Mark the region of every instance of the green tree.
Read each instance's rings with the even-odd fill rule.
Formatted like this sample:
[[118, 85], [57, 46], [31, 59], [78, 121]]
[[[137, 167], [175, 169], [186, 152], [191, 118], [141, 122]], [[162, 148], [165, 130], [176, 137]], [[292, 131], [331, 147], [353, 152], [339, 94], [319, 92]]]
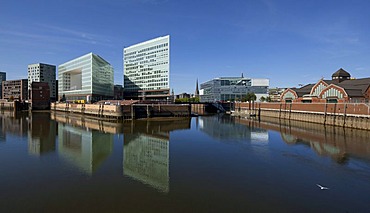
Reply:
[[183, 98], [177, 99], [176, 98], [175, 103], [190, 103], [188, 102], [194, 103], [198, 103], [199, 101], [199, 97], [194, 97], [192, 98]]
[[66, 100], [65, 94], [63, 94], [61, 100], [60, 98], [60, 102], [65, 102]]
[[251, 102], [253, 102], [253, 104], [256, 99], [257, 98], [255, 94], [253, 92], [251, 93], [247, 93], [245, 99], [246, 97], [246, 100], [249, 104], [249, 109], [251, 109]]
[[263, 96], [259, 99], [261, 102], [265, 102], [266, 100], [267, 99]]
[[192, 102], [196, 102], [196, 103], [200, 102], [200, 98], [198, 97], [193, 97], [192, 100]]

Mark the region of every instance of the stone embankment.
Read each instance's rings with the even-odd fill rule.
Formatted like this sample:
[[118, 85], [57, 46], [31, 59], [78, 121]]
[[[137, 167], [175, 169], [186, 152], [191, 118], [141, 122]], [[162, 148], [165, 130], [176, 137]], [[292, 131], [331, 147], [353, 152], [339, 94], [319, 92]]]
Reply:
[[370, 106], [365, 103], [251, 103], [253, 104], [245, 103], [235, 103], [235, 107], [231, 115], [246, 117], [250, 116], [263, 117], [273, 117], [283, 119], [317, 123], [328, 125], [370, 130]]
[[109, 119], [136, 119], [141, 118], [164, 117], [189, 117], [191, 112], [190, 105], [168, 104], [134, 104], [126, 105], [100, 104], [83, 104], [61, 103], [51, 103], [51, 111], [59, 111], [69, 113], [77, 113], [85, 115], [94, 116]]
[[9, 101], [9, 102], [6, 100], [0, 100], [0, 110], [4, 110], [15, 111], [27, 110], [28, 108], [28, 103], [25, 103], [17, 101]]

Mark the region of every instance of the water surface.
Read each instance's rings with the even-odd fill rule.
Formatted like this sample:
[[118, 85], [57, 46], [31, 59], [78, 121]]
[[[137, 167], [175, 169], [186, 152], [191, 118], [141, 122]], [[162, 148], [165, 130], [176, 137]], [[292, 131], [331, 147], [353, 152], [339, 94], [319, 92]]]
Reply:
[[[142, 121], [132, 121], [121, 123], [111, 123], [73, 115], [40, 113], [14, 115], [3, 111], [0, 115], [0, 212], [260, 212], [370, 212], [370, 131], [363, 131], [323, 126], [315, 124], [270, 120], [254, 121], [219, 115], [184, 119]], [[327, 186], [330, 190], [321, 190], [316, 184]]]

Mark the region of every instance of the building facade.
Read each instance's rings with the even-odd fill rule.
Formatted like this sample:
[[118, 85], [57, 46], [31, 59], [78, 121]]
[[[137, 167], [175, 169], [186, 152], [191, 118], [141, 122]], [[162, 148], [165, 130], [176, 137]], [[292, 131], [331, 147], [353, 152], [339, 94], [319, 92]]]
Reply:
[[10, 99], [22, 101], [28, 100], [28, 79], [22, 79], [18, 80], [13, 80], [3, 81], [2, 84], [2, 95], [3, 99], [7, 99], [8, 100]]
[[31, 108], [33, 110], [39, 110], [50, 109], [50, 93], [51, 93], [48, 82], [32, 82], [31, 86], [31, 90], [29, 90], [29, 102], [31, 105], [30, 109]]
[[124, 76], [124, 81], [125, 99], [161, 100], [170, 98], [170, 86], [169, 82], [170, 74], [170, 36], [169, 35], [162, 37], [160, 37], [137, 44], [124, 48], [123, 52]]
[[6, 81], [6, 72], [0, 72], [0, 99], [4, 98], [3, 97], [2, 92], [2, 82], [5, 81]]
[[122, 85], [114, 85], [114, 95], [113, 99], [116, 100], [123, 100], [124, 94], [124, 90]]
[[187, 98], [191, 98], [191, 94], [186, 93], [182, 93], [177, 95], [176, 94], [175, 99], [182, 99]]
[[309, 84], [305, 85], [300, 88], [289, 88], [284, 91], [281, 95], [281, 102], [295, 102], [310, 103], [315, 102], [326, 103], [349, 102], [355, 103], [364, 102], [370, 102], [370, 78], [363, 78], [359, 79], [353, 78], [351, 76], [348, 72], [341, 68], [339, 70], [332, 74], [332, 80], [327, 80], [321, 79], [317, 82], [313, 84]]
[[268, 97], [269, 79], [256, 79], [246, 78], [242, 77], [224, 77], [216, 78], [201, 84], [199, 93], [201, 102], [231, 101], [239, 101], [246, 97], [247, 93], [255, 93], [257, 102], [261, 97]]
[[281, 94], [288, 88], [281, 88], [275, 87], [277, 88], [270, 88], [269, 91], [270, 102], [280, 102], [280, 100]]
[[57, 100], [56, 99], [57, 94], [56, 73], [56, 66], [54, 65], [45, 64], [41, 63], [35, 63], [37, 64], [32, 64], [28, 65], [28, 91], [30, 92], [32, 88], [32, 83], [35, 82], [47, 82], [49, 86], [50, 92], [50, 99], [53, 101]]
[[66, 101], [82, 100], [95, 102], [101, 100], [113, 98], [114, 74], [113, 67], [105, 60], [101, 57], [92, 53], [90, 53], [77, 58], [62, 64], [58, 66], [58, 100], [65, 96]]

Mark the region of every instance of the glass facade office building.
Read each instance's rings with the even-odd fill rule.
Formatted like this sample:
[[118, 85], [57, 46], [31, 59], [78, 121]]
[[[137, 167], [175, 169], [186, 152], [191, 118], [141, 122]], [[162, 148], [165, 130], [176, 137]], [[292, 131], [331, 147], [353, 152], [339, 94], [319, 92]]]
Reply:
[[6, 72], [0, 72], [0, 98], [2, 99], [3, 98], [2, 91], [2, 81], [6, 81]]
[[256, 95], [257, 101], [262, 97], [268, 97], [269, 79], [255, 79], [240, 77], [222, 77], [220, 78], [216, 78], [201, 84], [200, 87], [200, 101], [205, 102], [228, 101], [234, 101], [241, 100], [246, 97], [246, 93], [253, 93]]
[[148, 99], [162, 99], [170, 96], [169, 76], [170, 72], [169, 68], [170, 42], [170, 35], [160, 37], [137, 44], [124, 48], [123, 52], [124, 60], [123, 58], [124, 68], [124, 80], [125, 98], [130, 98], [137, 99], [135, 98]]
[[65, 94], [66, 100], [78, 100], [93, 101], [93, 102], [106, 99], [110, 99], [113, 97], [114, 75], [113, 67], [109, 63], [99, 56], [92, 53], [90, 53], [72, 60], [58, 66], [58, 100], [60, 100]]

